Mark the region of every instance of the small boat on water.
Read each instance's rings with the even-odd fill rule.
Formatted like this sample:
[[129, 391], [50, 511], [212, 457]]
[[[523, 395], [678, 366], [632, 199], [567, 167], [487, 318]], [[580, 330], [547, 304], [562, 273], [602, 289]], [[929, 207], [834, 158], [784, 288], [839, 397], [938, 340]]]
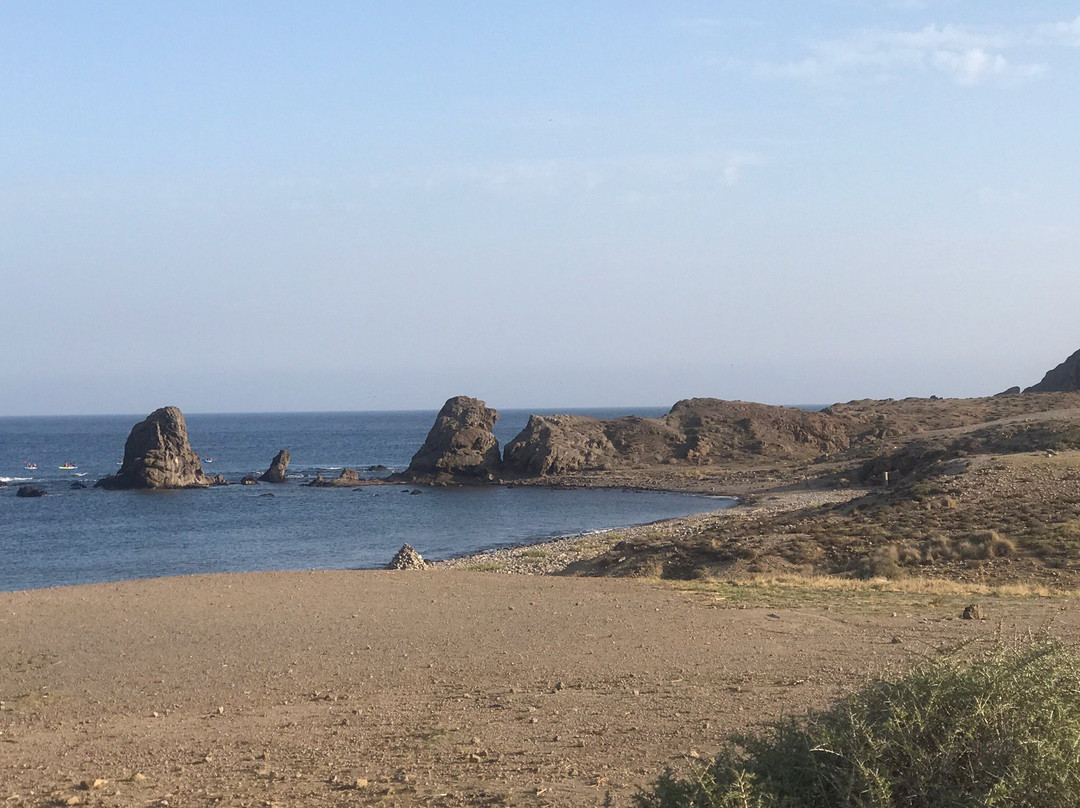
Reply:
[[71, 470], [76, 469], [79, 467], [70, 461], [58, 467], [61, 470]]
[[38, 468], [38, 464], [28, 461], [24, 461], [23, 466], [24, 470], [35, 470]]
[[203, 462], [208, 463], [213, 463], [214, 461], [212, 457], [206, 456], [202, 458]]

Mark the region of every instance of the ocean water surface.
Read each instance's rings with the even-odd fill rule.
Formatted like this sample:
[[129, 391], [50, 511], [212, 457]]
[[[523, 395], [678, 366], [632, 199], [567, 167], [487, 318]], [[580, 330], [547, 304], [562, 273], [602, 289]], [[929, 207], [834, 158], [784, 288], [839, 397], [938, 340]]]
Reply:
[[[230, 486], [163, 492], [109, 492], [91, 487], [96, 480], [116, 471], [130, 428], [145, 415], [65, 417], [0, 417], [0, 479], [9, 484], [0, 490], [0, 591], [182, 574], [261, 570], [371, 568], [383, 566], [404, 542], [410, 543], [428, 559], [436, 560], [492, 548], [681, 516], [729, 506], [734, 500], [694, 495], [613, 490], [552, 490], [537, 487], [423, 488], [400, 486], [318, 489], [304, 485], [318, 474], [336, 477], [341, 468], [403, 470], [434, 422], [436, 411], [386, 412], [186, 415], [191, 446], [204, 458], [204, 472], [237, 481], [247, 473], [264, 471], [279, 448], [290, 449], [289, 482], [280, 485]], [[501, 411], [495, 431], [502, 447], [525, 425], [530, 411]], [[569, 411], [606, 418], [630, 414], [658, 417], [664, 409], [608, 410]], [[31, 499], [14, 496], [23, 483], [42, 487], [49, 496]]]

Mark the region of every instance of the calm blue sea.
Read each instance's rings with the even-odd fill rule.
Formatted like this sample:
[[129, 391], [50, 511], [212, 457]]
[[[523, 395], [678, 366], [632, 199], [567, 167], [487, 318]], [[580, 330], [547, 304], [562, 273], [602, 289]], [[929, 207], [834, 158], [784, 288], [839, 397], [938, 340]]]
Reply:
[[[403, 470], [431, 427], [436, 411], [282, 414], [186, 414], [191, 446], [204, 458], [204, 472], [238, 481], [245, 473], [264, 471], [279, 448], [291, 450], [290, 483], [160, 492], [106, 492], [91, 485], [116, 469], [129, 431], [144, 415], [76, 417], [0, 417], [0, 478], [9, 484], [0, 490], [0, 591], [182, 574], [257, 570], [369, 568], [383, 566], [406, 541], [431, 560], [606, 528], [627, 526], [724, 507], [732, 500], [691, 495], [611, 490], [558, 491], [532, 487], [505, 488], [423, 489], [421, 495], [407, 495], [413, 487], [379, 486], [361, 489], [312, 489], [303, 485], [316, 475], [336, 476], [343, 467]], [[495, 431], [502, 447], [524, 427], [530, 411], [501, 411]], [[572, 411], [604, 418], [633, 414], [658, 417], [663, 409]], [[17, 486], [28, 483], [44, 488], [49, 496], [33, 499], [15, 497]], [[75, 481], [86, 482], [88, 489], [72, 489]], [[24, 470], [24, 461], [37, 464], [37, 470]]]

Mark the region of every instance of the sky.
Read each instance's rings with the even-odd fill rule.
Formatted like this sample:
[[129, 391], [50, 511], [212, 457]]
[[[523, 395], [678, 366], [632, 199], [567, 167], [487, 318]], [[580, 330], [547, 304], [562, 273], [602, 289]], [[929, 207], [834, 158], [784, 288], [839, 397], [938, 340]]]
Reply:
[[728, 0], [724, 2], [330, 2], [0, 0], [0, 415], [140, 413], [171, 404], [190, 412], [434, 409], [453, 394], [475, 395], [496, 408], [668, 405], [692, 395], [796, 405], [904, 396], [980, 396], [1031, 384], [1080, 346], [1080, 2], [977, 0]]

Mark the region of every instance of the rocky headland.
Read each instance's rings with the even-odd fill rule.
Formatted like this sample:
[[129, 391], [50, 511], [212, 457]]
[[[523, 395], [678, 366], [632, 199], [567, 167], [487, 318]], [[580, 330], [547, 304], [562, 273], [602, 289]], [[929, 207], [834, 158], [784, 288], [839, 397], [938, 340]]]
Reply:
[[[679, 401], [661, 418], [626, 417], [607, 420], [575, 415], [534, 415], [502, 452], [493, 431], [499, 413], [479, 399], [458, 395], [445, 403], [406, 472], [369, 479], [348, 467], [336, 478], [315, 478], [309, 487], [346, 488], [389, 483], [440, 485], [523, 485], [642, 488], [738, 496], [743, 505], [673, 533], [660, 526], [603, 548], [594, 543], [594, 560], [576, 556], [564, 569], [582, 574], [639, 575], [654, 572], [664, 578], [788, 572], [817, 575], [907, 575], [980, 576], [1003, 580], [1039, 578], [1080, 581], [1080, 512], [1074, 481], [1080, 478], [1080, 351], [1026, 391], [970, 399], [922, 398], [848, 401], [816, 411], [748, 402], [698, 398]], [[120, 472], [97, 483], [105, 488], [185, 488], [227, 483], [205, 475], [188, 443], [182, 414], [172, 406], [158, 410], [131, 430]], [[284, 481], [290, 453], [282, 449], [262, 476], [250, 475], [243, 482]], [[763, 500], [790, 503], [788, 508], [743, 518]], [[813, 495], [812, 504], [798, 505], [795, 496]]]
[[1080, 586], [1080, 391], [1075, 390], [1080, 352], [1046, 375], [1037, 392], [1010, 390], [1000, 395], [969, 399], [924, 398], [849, 401], [816, 412], [744, 402], [699, 398], [678, 402], [664, 417], [603, 420], [569, 415], [533, 416], [524, 430], [507, 444], [500, 464], [487, 467], [498, 483], [571, 487], [633, 487], [734, 495], [741, 498], [740, 507], [677, 522], [463, 559], [453, 565], [504, 571], [683, 578], [789, 574], [865, 578], [934, 577], [1014, 585]]

